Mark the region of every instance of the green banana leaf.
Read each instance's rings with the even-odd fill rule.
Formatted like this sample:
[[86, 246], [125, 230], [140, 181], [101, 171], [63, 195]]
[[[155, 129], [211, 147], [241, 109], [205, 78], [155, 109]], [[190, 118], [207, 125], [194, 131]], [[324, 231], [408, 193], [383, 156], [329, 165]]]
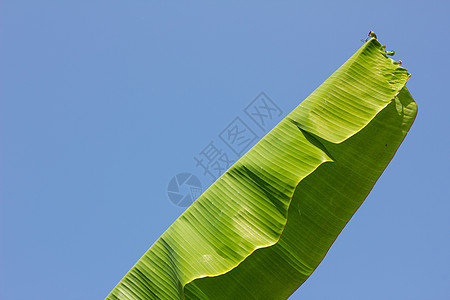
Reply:
[[309, 277], [324, 257], [338, 235], [367, 196], [404, 139], [416, 116], [417, 107], [405, 85], [410, 76], [400, 64], [387, 57], [385, 48], [373, 37], [329, 78], [227, 171], [186, 210], [140, 259], [111, 292], [106, 299], [286, 299]]

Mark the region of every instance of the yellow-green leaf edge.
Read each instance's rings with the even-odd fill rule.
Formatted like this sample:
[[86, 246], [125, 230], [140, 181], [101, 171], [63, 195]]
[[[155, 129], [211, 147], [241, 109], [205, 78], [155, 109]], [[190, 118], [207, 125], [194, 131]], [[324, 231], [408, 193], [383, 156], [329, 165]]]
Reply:
[[140, 259], [105, 299], [286, 299], [311, 275], [348, 221], [362, 203], [404, 139], [416, 116], [417, 106], [405, 86], [410, 76], [400, 64], [387, 57], [384, 47], [374, 37], [366, 43], [343, 65], [225, 173], [183, 213]]

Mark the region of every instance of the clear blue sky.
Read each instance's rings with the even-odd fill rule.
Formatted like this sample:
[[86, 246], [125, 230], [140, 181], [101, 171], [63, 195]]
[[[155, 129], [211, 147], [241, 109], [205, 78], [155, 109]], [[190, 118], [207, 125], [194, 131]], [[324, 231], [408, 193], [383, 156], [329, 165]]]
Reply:
[[401, 59], [412, 76], [407, 85], [419, 106], [419, 113], [411, 131], [370, 195], [340, 236], [316, 272], [290, 299], [450, 299], [450, 281], [449, 96], [449, 57], [450, 7], [447, 1], [381, 1], [365, 4], [359, 1], [237, 1], [172, 4], [141, 0], [35, 1], [5, 1], [0, 4], [0, 300], [42, 299], [103, 299], [136, 261], [183, 211], [168, 200], [166, 191], [169, 180], [179, 172], [197, 172], [193, 158], [237, 116], [262, 90], [277, 103], [285, 115], [294, 108], [358, 49], [370, 29], [376, 32], [381, 43], [396, 51], [395, 59]]

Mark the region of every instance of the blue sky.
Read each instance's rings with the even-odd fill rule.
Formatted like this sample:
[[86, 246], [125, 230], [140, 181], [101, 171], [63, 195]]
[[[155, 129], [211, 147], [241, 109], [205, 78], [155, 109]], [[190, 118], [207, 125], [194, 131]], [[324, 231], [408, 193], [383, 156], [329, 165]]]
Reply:
[[450, 105], [448, 100], [450, 5], [444, 1], [396, 1], [363, 3], [354, 1], [272, 1], [169, 3], [139, 0], [134, 1], [102, 0], [80, 1], [17, 1], [2, 1], [0, 12], [0, 299], [103, 299], [136, 261], [183, 211], [168, 200], [167, 185], [173, 176], [181, 172], [203, 175], [192, 159], [211, 141], [217, 140], [220, 133], [263, 90], [286, 115], [352, 55], [360, 47], [369, 30], [376, 32], [381, 43], [396, 51], [395, 59], [401, 59], [412, 76], [407, 86], [419, 106], [418, 117], [405, 141], [363, 205], [346, 227], [314, 274], [290, 299], [447, 299], [450, 294], [450, 230], [449, 153]]

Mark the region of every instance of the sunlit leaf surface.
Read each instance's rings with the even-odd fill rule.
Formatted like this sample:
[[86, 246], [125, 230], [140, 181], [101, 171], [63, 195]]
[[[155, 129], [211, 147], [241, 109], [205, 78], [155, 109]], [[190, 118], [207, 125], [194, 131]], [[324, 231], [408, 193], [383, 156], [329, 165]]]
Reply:
[[373, 37], [316, 90], [238, 161], [190, 206], [152, 246], [111, 292], [108, 299], [286, 299], [311, 275], [343, 228], [362, 203], [392, 158], [412, 124], [418, 108], [405, 86], [410, 75], [398, 63], [387, 57], [384, 47]]

